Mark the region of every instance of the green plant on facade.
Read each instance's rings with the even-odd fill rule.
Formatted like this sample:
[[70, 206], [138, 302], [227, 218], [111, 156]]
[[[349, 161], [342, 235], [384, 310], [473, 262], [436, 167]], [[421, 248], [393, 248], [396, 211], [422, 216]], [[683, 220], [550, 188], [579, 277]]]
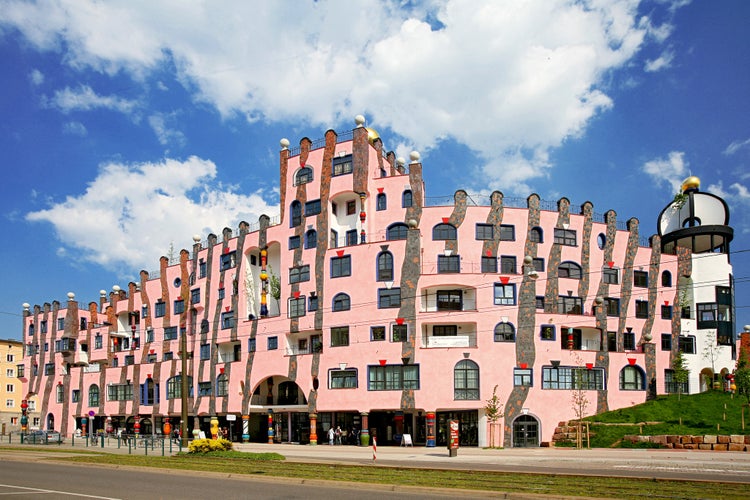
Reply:
[[673, 203], [673, 208], [675, 211], [681, 209], [684, 205], [688, 199], [688, 195], [685, 193], [678, 193], [674, 196]]
[[498, 385], [494, 385], [492, 397], [487, 400], [487, 403], [484, 408], [485, 414], [490, 425], [490, 447], [494, 447], [495, 440], [494, 436], [495, 426], [498, 420], [504, 416], [503, 404], [497, 394]]
[[189, 443], [188, 453], [206, 453], [226, 451], [232, 450], [233, 446], [231, 441], [224, 439], [196, 439]]
[[270, 291], [271, 295], [275, 300], [279, 301], [281, 296], [281, 287], [279, 278], [273, 271], [272, 267], [269, 264], [268, 268]]

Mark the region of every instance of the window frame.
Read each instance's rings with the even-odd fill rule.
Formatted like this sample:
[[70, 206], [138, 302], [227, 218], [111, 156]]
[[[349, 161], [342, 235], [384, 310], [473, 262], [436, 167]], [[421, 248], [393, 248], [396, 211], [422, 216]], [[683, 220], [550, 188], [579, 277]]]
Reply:
[[554, 228], [554, 243], [559, 244], [565, 246], [577, 246], [577, 231], [573, 229], [558, 228]]

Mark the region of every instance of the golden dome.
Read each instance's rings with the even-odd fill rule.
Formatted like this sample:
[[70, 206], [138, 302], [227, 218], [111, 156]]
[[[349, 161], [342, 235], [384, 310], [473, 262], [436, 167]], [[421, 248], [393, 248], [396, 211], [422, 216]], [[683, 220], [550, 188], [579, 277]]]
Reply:
[[379, 134], [376, 130], [371, 128], [367, 128], [368, 134], [368, 142], [372, 145], [375, 141], [376, 140], [380, 138]]
[[698, 189], [700, 186], [700, 179], [696, 176], [690, 176], [683, 181], [681, 188], [682, 192], [686, 192], [687, 190], [694, 189]]

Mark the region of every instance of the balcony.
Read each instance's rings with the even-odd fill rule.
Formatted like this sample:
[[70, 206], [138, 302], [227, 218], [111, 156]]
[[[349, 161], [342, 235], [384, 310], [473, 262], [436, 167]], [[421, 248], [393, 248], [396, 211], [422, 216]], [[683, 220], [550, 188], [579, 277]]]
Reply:
[[443, 348], [460, 347], [464, 348], [471, 347], [476, 347], [476, 333], [469, 333], [471, 334], [443, 336], [427, 335], [423, 337], [423, 347], [428, 348]]

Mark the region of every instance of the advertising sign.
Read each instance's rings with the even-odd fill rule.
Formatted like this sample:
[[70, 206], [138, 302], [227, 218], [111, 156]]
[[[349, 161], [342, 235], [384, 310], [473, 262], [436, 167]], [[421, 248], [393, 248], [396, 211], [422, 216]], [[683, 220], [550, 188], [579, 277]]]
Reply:
[[453, 457], [457, 455], [457, 451], [459, 447], [459, 422], [456, 420], [449, 420], [449, 435], [448, 444], [449, 456]]

